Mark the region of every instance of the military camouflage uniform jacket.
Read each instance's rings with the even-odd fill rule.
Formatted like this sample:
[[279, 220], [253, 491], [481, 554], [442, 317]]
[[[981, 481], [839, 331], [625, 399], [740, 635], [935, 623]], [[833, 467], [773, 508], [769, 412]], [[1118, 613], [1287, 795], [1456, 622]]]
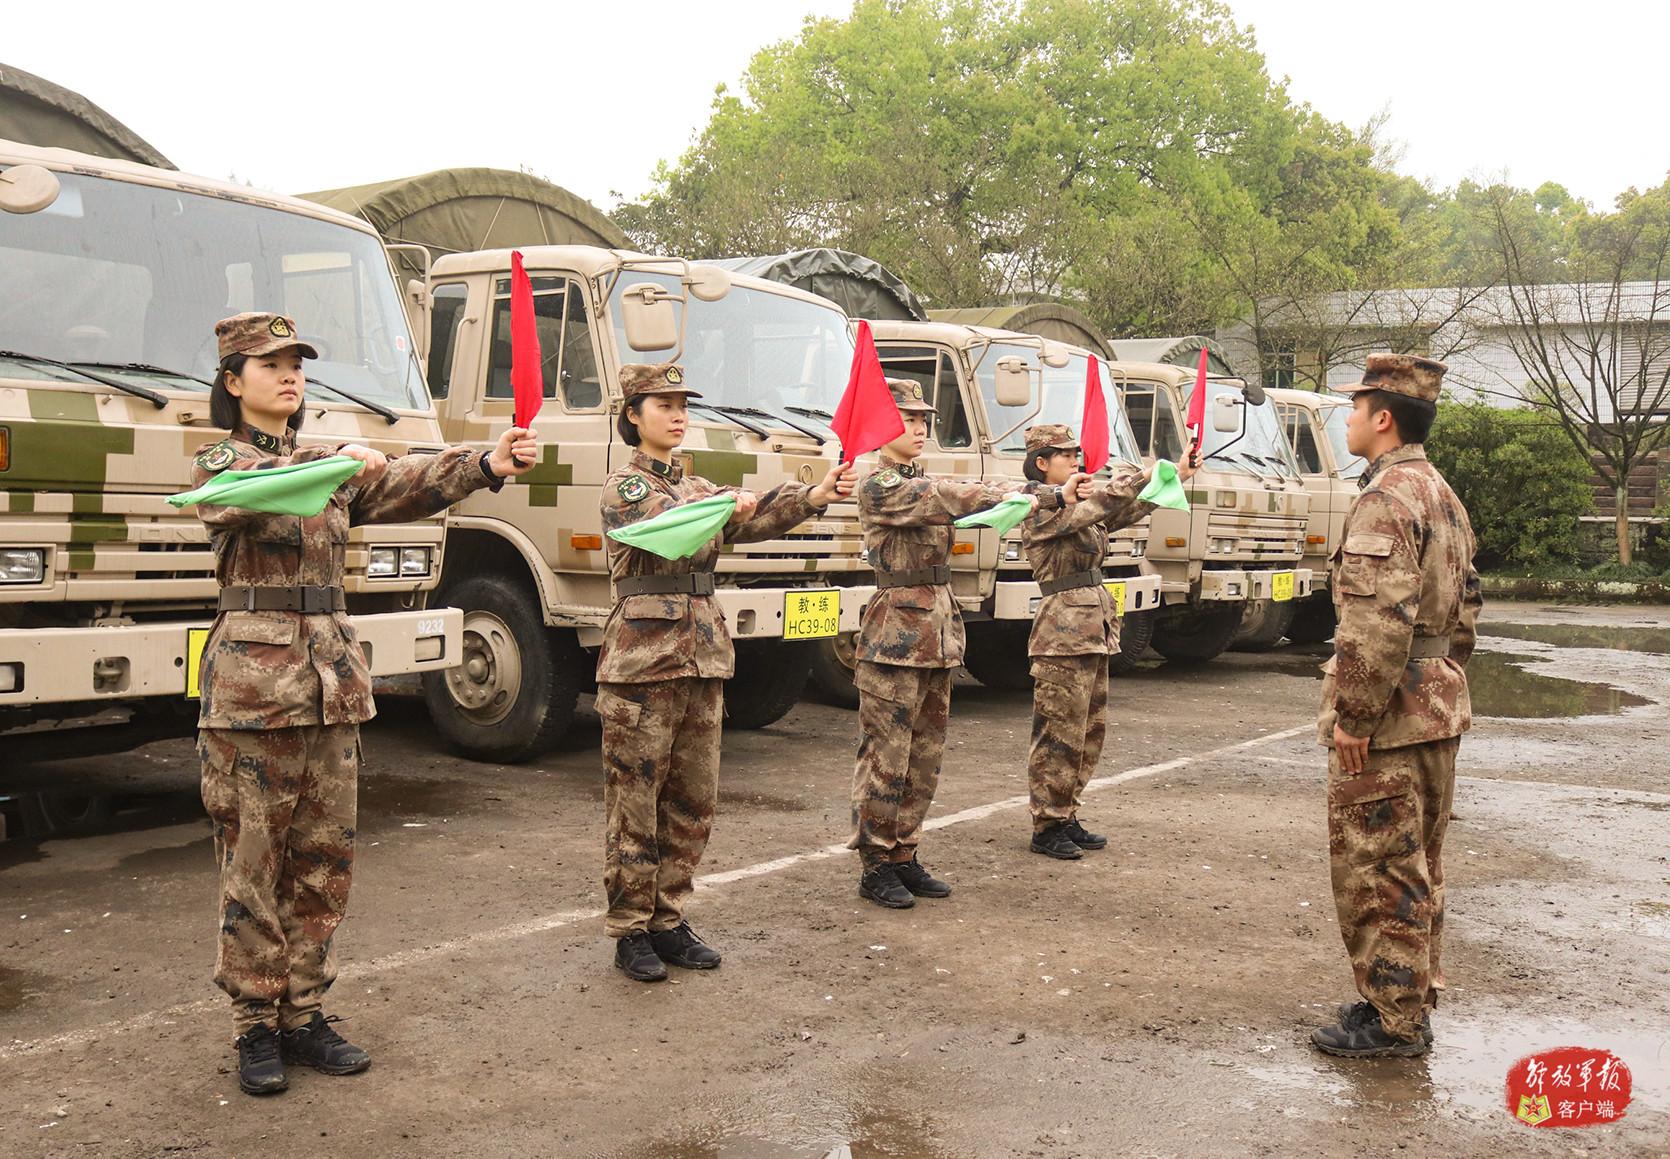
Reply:
[[[262, 611], [229, 611], [218, 615], [203, 655], [200, 727], [207, 729], [262, 730], [294, 726], [347, 724], [368, 721], [375, 714], [368, 666], [345, 613]], [[438, 512], [489, 483], [478, 451], [456, 446], [437, 454], [413, 454], [390, 459], [385, 474], [374, 483], [345, 482], [320, 514], [309, 518], [252, 511], [237, 507], [199, 504], [195, 510], [209, 531], [221, 587], [341, 586], [350, 525], [405, 522]], [[245, 425], [223, 441], [201, 448], [194, 463], [192, 487], [201, 486], [221, 471], [270, 469], [335, 455], [333, 445], [296, 448], [292, 431], [279, 438]]]
[[[995, 506], [1010, 492], [1035, 490], [1034, 484], [963, 482], [931, 479], [915, 466], [896, 463], [883, 456], [879, 469], [866, 477], [858, 492], [860, 516], [870, 565], [879, 572], [907, 571], [949, 564], [956, 518]], [[966, 635], [949, 584], [880, 588], [865, 610], [856, 650], [856, 660], [910, 667], [953, 668], [962, 663]]]
[[[1109, 532], [1135, 523], [1152, 511], [1154, 504], [1136, 498], [1143, 485], [1140, 470], [1116, 468], [1111, 478], [1096, 485], [1090, 497], [1071, 505], [1043, 513], [1023, 525], [1023, 546], [1035, 579], [1046, 582], [1101, 566], [1109, 548]], [[1112, 653], [1119, 651], [1119, 624], [1114, 596], [1099, 584], [1059, 592], [1044, 597], [1039, 605], [1029, 639], [1029, 656], [1064, 656]]]
[[[1473, 562], [1475, 539], [1464, 507], [1418, 445], [1405, 445], [1378, 458], [1361, 479], [1363, 490], [1347, 516], [1342, 543], [1333, 560], [1330, 580], [1338, 619], [1334, 657], [1327, 666], [1318, 738], [1331, 746], [1336, 722], [1349, 736], [1370, 737], [1372, 748], [1386, 749], [1457, 737], [1471, 726], [1471, 709], [1464, 667], [1473, 650], [1482, 594]], [[1436, 649], [1447, 636], [1445, 654], [1424, 657], [1410, 653]]]
[[[597, 672], [598, 682], [641, 683], [687, 677], [729, 679], [734, 673], [734, 652], [719, 604], [713, 597], [676, 593], [631, 595], [617, 601], [605, 625]], [[752, 519], [731, 524], [693, 556], [673, 561], [610, 539], [606, 541], [612, 581], [633, 577], [714, 572], [721, 543], [755, 542], [777, 537], [820, 510], [810, 503], [811, 485], [785, 482], [760, 496]], [[602, 490], [602, 522], [607, 533], [683, 504], [738, 490], [721, 486], [635, 451], [629, 463], [608, 475]]]

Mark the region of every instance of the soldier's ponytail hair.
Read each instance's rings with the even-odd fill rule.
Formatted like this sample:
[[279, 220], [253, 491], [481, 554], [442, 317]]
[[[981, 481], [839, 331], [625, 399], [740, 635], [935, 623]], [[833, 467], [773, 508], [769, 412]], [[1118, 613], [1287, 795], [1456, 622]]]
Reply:
[[625, 400], [617, 417], [616, 428], [623, 442], [629, 447], [638, 447], [641, 443], [641, 434], [637, 425], [628, 418], [629, 413], [641, 416], [644, 397], [641, 393], [629, 397]]
[[[215, 426], [229, 431], [234, 430], [242, 424], [241, 401], [226, 388], [227, 375], [240, 376], [250, 355], [234, 353], [220, 361], [210, 393], [210, 418]], [[299, 431], [304, 423], [306, 406], [305, 401], [287, 420], [288, 427], [293, 431]]]
[[1040, 459], [1049, 460], [1058, 454], [1069, 453], [1056, 449], [1047, 449], [1028, 454], [1023, 465], [1023, 473], [1026, 479], [1042, 484], [1046, 478], [1046, 471], [1038, 465]]
[[1437, 409], [1435, 403], [1388, 391], [1377, 390], [1368, 392], [1369, 415], [1385, 410], [1391, 414], [1402, 444], [1422, 444], [1426, 442], [1436, 417]]

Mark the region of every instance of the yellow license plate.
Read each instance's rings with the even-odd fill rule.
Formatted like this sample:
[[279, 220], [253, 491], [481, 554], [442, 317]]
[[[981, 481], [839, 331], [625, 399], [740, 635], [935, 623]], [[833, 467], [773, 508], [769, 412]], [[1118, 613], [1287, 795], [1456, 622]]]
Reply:
[[201, 694], [200, 684], [202, 655], [211, 630], [194, 628], [187, 631], [187, 646], [186, 669], [187, 678], [186, 697], [191, 699], [200, 698]]
[[1272, 577], [1271, 590], [1272, 600], [1278, 602], [1287, 601], [1293, 599], [1295, 578], [1294, 573], [1275, 573]]
[[1106, 581], [1103, 586], [1113, 596], [1116, 606], [1116, 615], [1121, 617], [1125, 614], [1126, 596], [1126, 584], [1121, 581]]
[[794, 591], [786, 594], [783, 621], [783, 640], [803, 640], [834, 637], [839, 634], [840, 618], [840, 594], [838, 590], [817, 590], [813, 591]]

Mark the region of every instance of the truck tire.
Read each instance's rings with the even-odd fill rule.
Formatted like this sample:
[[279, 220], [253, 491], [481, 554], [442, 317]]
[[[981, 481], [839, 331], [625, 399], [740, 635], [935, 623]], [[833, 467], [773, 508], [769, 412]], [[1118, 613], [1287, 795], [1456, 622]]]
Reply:
[[435, 726], [452, 750], [473, 760], [511, 764], [531, 760], [559, 740], [572, 722], [586, 658], [571, 631], [547, 629], [534, 594], [501, 575], [475, 575], [446, 588], [436, 603], [459, 607], [464, 613], [462, 658], [457, 667], [424, 675], [424, 698]]
[[1133, 670], [1152, 643], [1158, 616], [1157, 609], [1143, 612], [1130, 612], [1122, 617], [1120, 623], [1120, 651], [1109, 657], [1109, 676], [1122, 674]]
[[982, 684], [993, 689], [1021, 690], [1033, 688], [1027, 645], [1031, 627], [1031, 622], [983, 621], [967, 625], [963, 667]]
[[1232, 650], [1248, 652], [1264, 652], [1276, 647], [1287, 634], [1296, 612], [1298, 601], [1257, 600], [1248, 603], [1239, 630], [1231, 646]]
[[1287, 630], [1287, 636], [1295, 645], [1312, 645], [1326, 642], [1333, 637], [1336, 626], [1336, 616], [1331, 594], [1325, 591], [1311, 595], [1297, 604], [1293, 619]]
[[1169, 616], [1156, 626], [1152, 646], [1169, 661], [1180, 663], [1200, 663], [1213, 659], [1227, 649], [1239, 629], [1244, 605], [1238, 602], [1225, 604], [1217, 609], [1191, 608], [1184, 614]]
[[724, 727], [747, 730], [764, 728], [782, 719], [799, 700], [810, 677], [815, 648], [810, 644], [769, 641], [742, 641], [735, 644], [736, 674], [726, 682], [724, 693]]
[[858, 691], [854, 683], [856, 633], [844, 634], [815, 642], [807, 646], [812, 650], [811, 682], [820, 699], [837, 707], [856, 709], [858, 705]]

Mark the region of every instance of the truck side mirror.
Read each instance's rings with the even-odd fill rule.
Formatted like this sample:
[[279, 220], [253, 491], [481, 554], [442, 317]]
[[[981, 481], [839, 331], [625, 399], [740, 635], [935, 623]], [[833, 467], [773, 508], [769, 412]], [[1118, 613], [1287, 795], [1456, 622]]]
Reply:
[[0, 210], [16, 214], [32, 214], [45, 209], [56, 202], [62, 184], [52, 171], [40, 165], [18, 163], [0, 172]]
[[1264, 406], [1268, 398], [1263, 388], [1260, 384], [1248, 382], [1242, 385], [1242, 395], [1247, 404], [1254, 406]]
[[995, 392], [997, 404], [1003, 407], [1022, 407], [1030, 405], [1032, 397], [1032, 375], [1026, 362], [1018, 356], [1008, 355], [999, 359], [995, 365]]
[[714, 302], [722, 299], [730, 292], [732, 285], [730, 274], [724, 269], [709, 265], [692, 265], [689, 269], [686, 281], [691, 295], [701, 301]]
[[674, 304], [678, 297], [659, 284], [646, 282], [629, 286], [622, 293], [622, 312], [627, 341], [633, 350], [643, 352], [671, 350], [678, 345], [679, 337], [678, 321]]
[[1245, 404], [1231, 395], [1222, 394], [1214, 397], [1212, 401], [1212, 427], [1216, 433], [1237, 434], [1241, 428], [1242, 419], [1238, 409]]
[[1046, 366], [1056, 369], [1065, 368], [1071, 364], [1071, 352], [1059, 342], [1046, 341], [1041, 351], [1041, 360]]

